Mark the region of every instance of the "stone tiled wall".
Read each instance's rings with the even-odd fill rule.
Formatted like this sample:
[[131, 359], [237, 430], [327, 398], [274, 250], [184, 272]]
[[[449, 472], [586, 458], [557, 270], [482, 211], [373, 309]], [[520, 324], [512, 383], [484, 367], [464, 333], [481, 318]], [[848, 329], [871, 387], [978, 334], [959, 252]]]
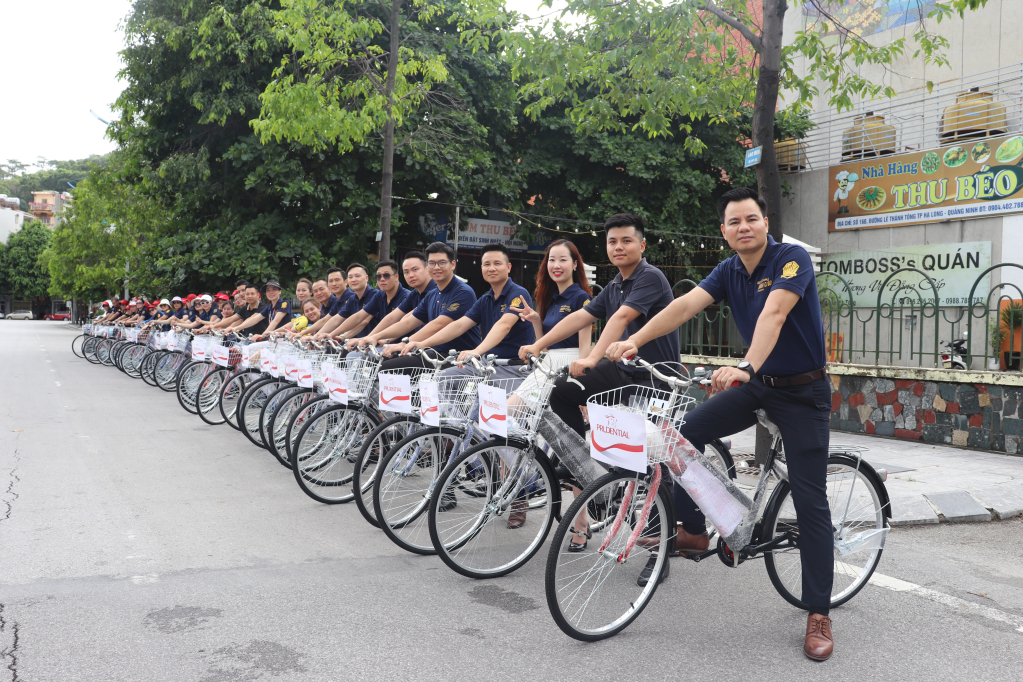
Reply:
[[[933, 443], [947, 444], [1023, 455], [1023, 387], [978, 383], [957, 383], [909, 379], [893, 379], [831, 373], [829, 377], [832, 383], [831, 429], [835, 430], [879, 435]], [[700, 404], [710, 396], [706, 387], [695, 386], [688, 392]], [[709, 370], [718, 368], [708, 363], [703, 365]], [[696, 364], [686, 363], [691, 371]]]
[[934, 443], [950, 444], [1017, 454], [1020, 450], [1020, 439], [1023, 434], [1023, 388], [985, 384], [966, 384], [830, 375], [833, 387], [831, 426], [836, 430], [891, 436]]

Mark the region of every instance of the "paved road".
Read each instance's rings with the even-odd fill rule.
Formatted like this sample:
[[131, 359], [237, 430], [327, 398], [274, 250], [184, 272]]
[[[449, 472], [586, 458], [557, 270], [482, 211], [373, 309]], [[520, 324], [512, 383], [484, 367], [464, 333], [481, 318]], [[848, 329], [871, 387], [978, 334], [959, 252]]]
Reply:
[[758, 561], [732, 570], [717, 562], [674, 564], [673, 573], [642, 617], [613, 641], [584, 645], [564, 637], [547, 614], [540, 560], [505, 578], [480, 583], [452, 574], [437, 558], [407, 555], [366, 524], [353, 506], [323, 506], [303, 496], [286, 470], [227, 426], [208, 427], [179, 407], [174, 397], [110, 369], [91, 365], [70, 354], [71, 332], [58, 323], [0, 321], [0, 681], [136, 680], [222, 682], [232, 680], [617, 680], [625, 676], [647, 679], [807, 679], [998, 680], [1018, 679], [1023, 659], [1023, 521], [895, 529], [891, 535], [878, 582], [834, 614], [838, 650], [832, 661], [816, 665], [800, 652], [805, 616], [778, 598]]

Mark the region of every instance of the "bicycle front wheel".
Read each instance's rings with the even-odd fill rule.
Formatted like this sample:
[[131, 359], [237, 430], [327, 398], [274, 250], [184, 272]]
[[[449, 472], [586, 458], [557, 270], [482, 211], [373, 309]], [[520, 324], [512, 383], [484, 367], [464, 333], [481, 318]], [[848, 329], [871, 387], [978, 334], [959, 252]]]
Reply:
[[364, 440], [376, 425], [375, 418], [354, 404], [326, 408], [307, 421], [300, 431], [293, 448], [294, 475], [300, 488], [314, 500], [327, 504], [349, 503], [354, 497], [351, 488], [354, 463]]
[[527, 563], [537, 552], [549, 533], [555, 513], [560, 505], [560, 490], [548, 459], [539, 449], [525, 441], [486, 442], [467, 450], [452, 460], [442, 472], [430, 502], [429, 529], [434, 548], [445, 563], [459, 574], [478, 579], [499, 577], [512, 572]]
[[379, 462], [394, 446], [419, 426], [419, 419], [411, 415], [401, 415], [384, 421], [369, 434], [361, 447], [354, 466], [352, 488], [357, 507], [365, 519], [374, 527], [380, 527], [373, 506], [373, 488]]
[[[865, 586], [881, 558], [889, 509], [888, 493], [875, 470], [865, 461], [847, 455], [831, 454], [828, 460], [826, 485], [834, 539], [834, 578], [830, 606], [837, 607], [847, 602]], [[788, 481], [780, 481], [764, 512], [761, 543], [782, 537], [784, 541], [780, 547], [764, 554], [765, 566], [772, 583], [783, 598], [796, 607], [806, 610], [810, 607], [802, 601], [802, 572], [799, 544], [799, 525]]]
[[196, 403], [197, 413], [204, 422], [211, 425], [218, 425], [223, 423], [224, 419], [219, 408], [222, 387], [231, 375], [231, 370], [227, 368], [216, 368], [203, 379], [196, 394]]
[[252, 383], [260, 379], [260, 373], [252, 371], [242, 371], [233, 375], [222, 387], [219, 404], [219, 409], [224, 420], [230, 427], [239, 430], [240, 428], [236, 421], [236, 413], [239, 402], [247, 387]]
[[374, 514], [386, 535], [400, 547], [410, 552], [427, 555], [436, 553], [429, 532], [427, 514], [428, 505], [436, 480], [449, 459], [458, 455], [466, 434], [460, 429], [445, 427], [431, 427], [414, 432], [394, 446], [379, 463], [373, 489]]
[[192, 361], [182, 368], [178, 376], [176, 390], [178, 401], [182, 408], [193, 414], [197, 413], [196, 398], [201, 384], [210, 368], [209, 364], [203, 361]]
[[[667, 486], [659, 486], [644, 521], [641, 511], [650, 493], [650, 477], [628, 472], [610, 472], [588, 486], [563, 515], [550, 546], [545, 576], [545, 589], [549, 609], [559, 627], [569, 636], [581, 641], [595, 641], [614, 636], [634, 621], [646, 607], [657, 588], [661, 573], [668, 558], [668, 547], [674, 525]], [[595, 529], [584, 552], [569, 552], [575, 517], [585, 508], [590, 516], [590, 527]], [[655, 555], [656, 559], [649, 579], [641, 587], [638, 580], [649, 559]], [[625, 561], [620, 560], [636, 527], [642, 528]]]

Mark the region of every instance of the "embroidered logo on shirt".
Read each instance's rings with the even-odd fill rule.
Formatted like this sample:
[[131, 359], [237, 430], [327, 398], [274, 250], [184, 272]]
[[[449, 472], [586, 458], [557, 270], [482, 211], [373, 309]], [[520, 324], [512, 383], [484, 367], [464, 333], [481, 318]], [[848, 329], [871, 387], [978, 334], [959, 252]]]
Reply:
[[282, 310], [286, 310], [288, 307], [288, 302], [286, 301], [282, 301], [280, 306]]
[[782, 279], [788, 279], [793, 277], [797, 274], [799, 267], [798, 263], [794, 261], [790, 261], [784, 265], [783, 272], [781, 276]]
[[562, 313], [570, 313], [572, 312], [571, 307], [570, 305], [562, 305], [560, 308], [559, 312]]
[[758, 281], [758, 286], [757, 291], [759, 292], [770, 288], [773, 284], [772, 280], [768, 278], [763, 279]]
[[583, 306], [584, 308], [590, 301], [590, 299], [586, 299], [586, 301], [584, 301]]
[[520, 307], [522, 303], [522, 301], [521, 297], [517, 297], [512, 300], [511, 304], [511, 307]]
[[445, 309], [448, 311], [455, 311], [460, 307], [460, 303], [452, 303]]

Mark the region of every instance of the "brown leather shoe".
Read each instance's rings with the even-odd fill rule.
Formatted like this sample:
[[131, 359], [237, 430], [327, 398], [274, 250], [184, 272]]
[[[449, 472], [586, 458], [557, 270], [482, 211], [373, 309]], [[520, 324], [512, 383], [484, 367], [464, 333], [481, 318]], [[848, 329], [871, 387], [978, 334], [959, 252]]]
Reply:
[[829, 659], [832, 655], [834, 646], [831, 628], [831, 621], [829, 617], [811, 613], [808, 617], [804, 647], [804, 652], [807, 657], [813, 660], [822, 661]]
[[516, 529], [522, 527], [526, 520], [526, 513], [527, 505], [525, 501], [517, 500], [509, 507], [510, 511], [507, 522], [507, 529]]
[[684, 530], [683, 526], [677, 525], [677, 535], [675, 539], [675, 547], [676, 551], [686, 551], [701, 552], [707, 550], [709, 546], [709, 537], [707, 533], [699, 534], [691, 534]]

